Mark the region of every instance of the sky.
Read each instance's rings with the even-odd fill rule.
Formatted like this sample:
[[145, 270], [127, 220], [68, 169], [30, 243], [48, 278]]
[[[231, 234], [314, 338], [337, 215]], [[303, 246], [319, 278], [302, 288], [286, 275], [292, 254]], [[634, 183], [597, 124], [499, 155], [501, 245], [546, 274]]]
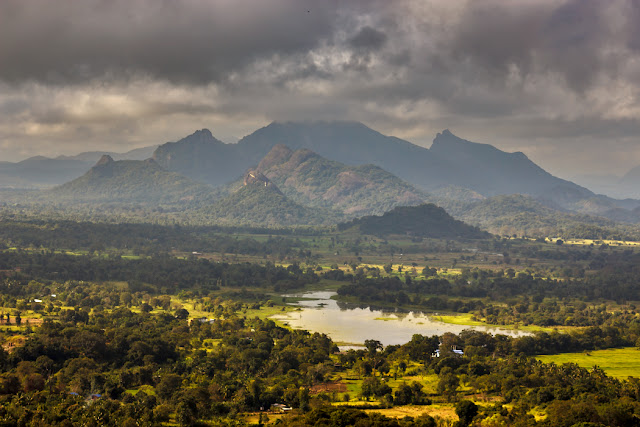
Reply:
[[1, 0], [0, 5], [0, 161], [16, 161], [35, 155], [54, 156], [92, 150], [121, 151], [176, 140], [205, 127], [221, 140], [232, 141], [274, 121], [303, 120], [357, 120], [378, 131], [429, 147], [437, 132], [447, 128], [464, 139], [491, 144], [506, 151], [521, 151], [553, 174], [566, 177], [582, 173], [621, 174], [640, 163], [640, 0], [351, 0], [347, 1], [319, 0]]

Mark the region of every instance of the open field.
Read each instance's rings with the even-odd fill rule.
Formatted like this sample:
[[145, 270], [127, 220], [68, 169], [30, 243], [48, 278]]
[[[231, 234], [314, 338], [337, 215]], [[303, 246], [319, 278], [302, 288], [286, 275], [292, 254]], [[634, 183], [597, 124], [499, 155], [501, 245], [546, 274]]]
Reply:
[[[611, 246], [628, 246], [635, 247], [640, 246], [640, 242], [634, 241], [612, 240], [575, 239], [564, 239], [564, 244], [575, 245], [581, 245], [585, 246], [596, 245], [603, 245], [603, 244]], [[547, 238], [548, 241], [555, 243], [560, 238]]]
[[640, 349], [633, 347], [599, 350], [590, 352], [578, 353], [565, 353], [554, 355], [545, 355], [537, 356], [537, 359], [546, 363], [554, 363], [560, 365], [566, 363], [575, 363], [582, 367], [590, 369], [597, 366], [602, 369], [610, 376], [622, 379], [632, 376], [636, 377], [640, 377]]
[[414, 418], [424, 414], [449, 420], [459, 420], [455, 412], [453, 405], [446, 405], [434, 404], [432, 405], [419, 406], [413, 405], [398, 406], [386, 409], [376, 409], [364, 410], [369, 413], [374, 412], [379, 413], [388, 417], [397, 418], [402, 418], [406, 416], [414, 417]]
[[444, 323], [471, 326], [480, 326], [500, 328], [515, 329], [531, 332], [541, 331], [546, 332], [551, 332], [555, 329], [546, 327], [531, 325], [524, 326], [522, 325], [496, 325], [487, 323], [479, 320], [475, 320], [472, 314], [468, 313], [463, 313], [459, 314], [455, 313], [453, 314], [432, 316], [433, 319]]

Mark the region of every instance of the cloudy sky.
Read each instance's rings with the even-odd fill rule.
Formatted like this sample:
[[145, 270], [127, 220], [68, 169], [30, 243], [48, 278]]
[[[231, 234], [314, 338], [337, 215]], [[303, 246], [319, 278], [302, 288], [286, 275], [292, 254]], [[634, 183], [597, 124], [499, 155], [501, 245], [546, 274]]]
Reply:
[[465, 139], [492, 144], [507, 151], [522, 151], [549, 171], [564, 177], [582, 172], [621, 173], [640, 162], [640, 0], [458, 0], [344, 0], [207, 0], [4, 0], [0, 2], [0, 160], [15, 161], [37, 154], [52, 156], [96, 149], [118, 151], [175, 140], [206, 126], [222, 140], [243, 136], [274, 120], [343, 119], [360, 121], [383, 133], [397, 136], [428, 147], [438, 131], [447, 128]]

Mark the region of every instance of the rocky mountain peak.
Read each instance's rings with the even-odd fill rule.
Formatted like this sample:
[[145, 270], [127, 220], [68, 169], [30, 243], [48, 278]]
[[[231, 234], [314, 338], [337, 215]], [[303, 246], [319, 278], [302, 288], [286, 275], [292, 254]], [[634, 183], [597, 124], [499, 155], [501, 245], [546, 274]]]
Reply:
[[105, 154], [101, 156], [101, 157], [95, 165], [96, 166], [107, 165], [105, 164], [113, 163], [114, 161], [112, 157], [109, 155]]
[[280, 192], [276, 185], [271, 182], [265, 175], [260, 172], [256, 170], [251, 170], [247, 172], [244, 178], [244, 186], [250, 186], [265, 187]]
[[293, 152], [290, 148], [283, 144], [276, 144], [271, 150], [260, 162], [256, 170], [267, 170], [276, 165], [284, 163], [289, 160]]
[[433, 141], [433, 147], [444, 144], [453, 143], [460, 143], [464, 142], [472, 144], [476, 143], [471, 143], [460, 138], [452, 133], [449, 129], [446, 129], [441, 132], [437, 134]]
[[193, 136], [195, 136], [203, 138], [212, 138], [213, 136], [210, 130], [205, 128], [203, 128], [203, 129], [195, 131], [192, 135]]

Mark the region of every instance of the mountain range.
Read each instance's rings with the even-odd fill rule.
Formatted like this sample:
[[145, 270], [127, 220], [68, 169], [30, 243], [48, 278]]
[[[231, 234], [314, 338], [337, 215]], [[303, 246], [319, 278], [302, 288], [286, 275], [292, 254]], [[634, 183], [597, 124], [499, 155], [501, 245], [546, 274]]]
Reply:
[[308, 149], [323, 157], [349, 165], [371, 164], [379, 167], [425, 192], [438, 192], [453, 186], [487, 197], [510, 194], [527, 194], [555, 209], [618, 218], [626, 216], [621, 211], [632, 210], [640, 206], [639, 200], [616, 200], [593, 192], [572, 182], [551, 175], [521, 153], [507, 153], [487, 144], [474, 143], [458, 137], [446, 130], [438, 134], [429, 150], [398, 138], [383, 135], [359, 123], [349, 122], [317, 122], [279, 123], [275, 122], [241, 139], [236, 145], [225, 144], [214, 138], [209, 130], [201, 130], [177, 142], [162, 145], [154, 152], [154, 159], [165, 168], [215, 186], [224, 184], [238, 178], [241, 171], [254, 166], [277, 144], [282, 144], [293, 150]]
[[[516, 224], [535, 204], [535, 214], [527, 219], [541, 224], [550, 216], [565, 215], [564, 224], [586, 218], [586, 223], [601, 224], [590, 217], [605, 217], [615, 221], [640, 222], [640, 201], [631, 199], [619, 200], [596, 194], [584, 187], [549, 174], [521, 153], [507, 153], [487, 144], [474, 143], [458, 137], [447, 130], [437, 134], [431, 147], [425, 148], [397, 138], [380, 134], [360, 123], [348, 122], [275, 122], [243, 138], [237, 144], [227, 144], [215, 138], [210, 131], [203, 129], [178, 141], [132, 151], [117, 156], [103, 155], [93, 167], [86, 164], [100, 153], [92, 152], [57, 159], [31, 158], [19, 163], [0, 163], [0, 179], [7, 172], [14, 181], [37, 182], [51, 173], [50, 183], [72, 174], [85, 174], [59, 187], [37, 194], [42, 200], [71, 201], [84, 203], [109, 201], [172, 204], [227, 223], [242, 218], [242, 223], [258, 224], [262, 219], [269, 224], [326, 224], [365, 215], [379, 215], [399, 206], [419, 205], [425, 202], [437, 202], [455, 216], [494, 230], [507, 227], [509, 221]], [[274, 209], [285, 206], [289, 216], [279, 216]], [[20, 173], [12, 173], [11, 168], [20, 164]], [[263, 210], [260, 215], [251, 214], [250, 209]], [[144, 157], [148, 160], [115, 160]]]
[[370, 164], [355, 166], [348, 166], [340, 162], [329, 160], [308, 149], [291, 150], [286, 145], [278, 144], [261, 160], [255, 170], [276, 184], [285, 195], [298, 203], [308, 206], [325, 208], [339, 211], [349, 216], [358, 216], [384, 213], [399, 205], [417, 205], [428, 199], [428, 195], [381, 168]]
[[115, 160], [143, 160], [150, 157], [158, 146], [154, 145], [128, 151], [124, 153], [102, 152], [97, 151], [89, 152], [84, 152], [74, 156], [59, 156], [55, 158], [50, 158], [42, 156], [35, 156], [16, 163], [8, 162], [0, 162], [0, 188], [46, 188], [65, 183], [85, 173], [104, 155], [108, 155]]
[[[257, 166], [244, 174], [243, 178], [229, 185], [216, 188], [196, 181], [175, 172], [167, 171], [150, 158], [143, 161], [125, 160], [116, 161], [106, 154], [84, 175], [57, 187], [33, 193], [28, 197], [41, 203], [63, 203], [70, 206], [100, 203], [144, 205], [150, 207], [162, 205], [192, 212], [202, 220], [207, 219], [215, 223], [261, 226], [314, 225], [334, 223], [360, 215], [382, 213], [396, 206], [422, 204], [428, 196], [388, 172], [372, 165], [350, 166], [326, 159], [308, 150], [293, 151], [282, 145], [276, 145]], [[286, 191], [281, 191], [269, 177], [274, 178]]]

